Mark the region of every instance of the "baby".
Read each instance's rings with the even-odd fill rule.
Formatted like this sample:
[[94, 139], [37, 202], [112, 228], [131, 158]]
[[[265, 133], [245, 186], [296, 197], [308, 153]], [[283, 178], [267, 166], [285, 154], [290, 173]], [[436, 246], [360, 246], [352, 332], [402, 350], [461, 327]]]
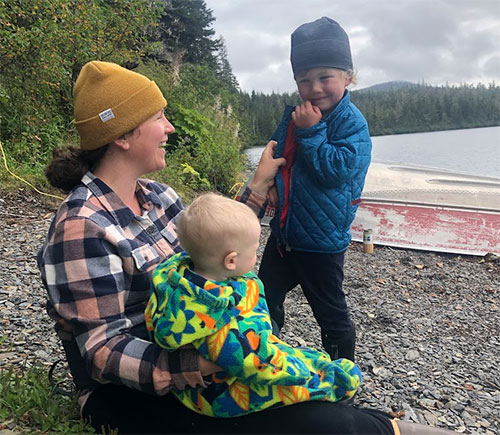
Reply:
[[213, 193], [200, 195], [182, 214], [177, 223], [178, 238], [185, 252], [175, 255], [158, 266], [153, 274], [153, 291], [146, 309], [146, 323], [152, 337], [159, 345], [171, 351], [186, 345], [192, 345], [207, 359], [221, 367], [223, 371], [211, 376], [205, 387], [199, 387], [173, 392], [184, 405], [197, 412], [215, 417], [233, 417], [273, 407], [282, 406], [310, 400], [340, 401], [353, 397], [360, 385], [361, 372], [354, 363], [346, 359], [331, 361], [327, 354], [310, 348], [290, 346], [273, 335], [271, 323], [262, 283], [252, 271], [256, 261], [261, 228], [259, 221], [251, 209], [244, 204]]

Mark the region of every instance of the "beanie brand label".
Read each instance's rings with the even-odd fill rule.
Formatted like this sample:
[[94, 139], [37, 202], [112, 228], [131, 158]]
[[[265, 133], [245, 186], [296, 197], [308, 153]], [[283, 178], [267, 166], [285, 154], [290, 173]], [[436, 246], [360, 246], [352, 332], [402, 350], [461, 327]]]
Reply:
[[111, 109], [107, 109], [100, 113], [99, 112], [99, 116], [102, 122], [104, 123], [110, 120], [115, 118], [115, 116], [112, 110]]

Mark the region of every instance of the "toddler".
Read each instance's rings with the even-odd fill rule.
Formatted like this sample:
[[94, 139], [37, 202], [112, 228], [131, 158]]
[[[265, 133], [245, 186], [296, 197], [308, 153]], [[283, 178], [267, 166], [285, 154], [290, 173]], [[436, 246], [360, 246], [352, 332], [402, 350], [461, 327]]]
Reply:
[[287, 106], [281, 121], [272, 137], [277, 143], [275, 157], [286, 157], [286, 163], [275, 176], [276, 188], [270, 198], [277, 198], [275, 216], [271, 222], [272, 233], [265, 248], [258, 276], [263, 281], [271, 317], [276, 324], [275, 334], [283, 327], [285, 315], [283, 305], [287, 293], [299, 283], [321, 328], [323, 346], [333, 360], [342, 357], [354, 361], [355, 331], [342, 287], [343, 279], [344, 254], [351, 240], [350, 226], [357, 210], [370, 160], [371, 142], [367, 124], [362, 114], [350, 101], [350, 94], [346, 88], [354, 79], [353, 67], [348, 36], [337, 22], [326, 16], [315, 21], [301, 25], [291, 34], [291, 65], [303, 105]]

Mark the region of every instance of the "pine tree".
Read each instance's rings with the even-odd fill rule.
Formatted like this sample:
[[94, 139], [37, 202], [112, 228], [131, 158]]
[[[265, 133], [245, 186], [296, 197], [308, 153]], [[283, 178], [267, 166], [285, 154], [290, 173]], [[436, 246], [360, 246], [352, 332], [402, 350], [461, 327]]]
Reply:
[[164, 5], [164, 11], [160, 19], [159, 25], [154, 37], [161, 44], [155, 59], [163, 63], [169, 63], [178, 68], [182, 62], [205, 64], [217, 69], [217, 54], [223, 45], [219, 39], [214, 38], [215, 31], [210, 27], [215, 20], [212, 14], [212, 10], [208, 9], [204, 0], [156, 0]]

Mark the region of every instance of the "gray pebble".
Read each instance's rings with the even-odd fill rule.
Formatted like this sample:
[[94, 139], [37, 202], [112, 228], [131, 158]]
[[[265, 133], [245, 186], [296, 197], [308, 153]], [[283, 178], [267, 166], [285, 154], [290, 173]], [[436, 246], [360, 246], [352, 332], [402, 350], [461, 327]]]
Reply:
[[411, 350], [406, 353], [405, 358], [408, 361], [412, 361], [416, 360], [420, 357], [420, 353], [416, 350]]

